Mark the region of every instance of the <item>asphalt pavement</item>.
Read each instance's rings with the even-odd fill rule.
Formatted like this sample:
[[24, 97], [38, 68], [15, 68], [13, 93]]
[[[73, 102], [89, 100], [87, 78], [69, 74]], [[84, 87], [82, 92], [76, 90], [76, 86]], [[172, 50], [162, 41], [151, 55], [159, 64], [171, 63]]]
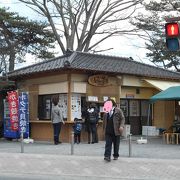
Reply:
[[147, 180], [180, 180], [180, 145], [172, 144], [166, 144], [163, 142], [161, 137], [148, 138], [147, 144], [137, 144], [137, 140], [141, 137], [132, 137], [131, 154], [129, 151], [129, 139], [122, 139], [120, 146], [120, 156], [118, 160], [111, 160], [111, 162], [106, 162], [103, 160], [104, 148], [104, 140], [98, 143], [92, 144], [83, 143], [71, 145], [70, 143], [63, 143], [55, 146], [52, 142], [45, 142], [35, 141], [34, 143], [24, 144], [23, 153], [22, 150], [21, 142], [17, 141], [9, 141], [2, 139], [0, 141], [0, 180], [8, 180], [12, 179], [40, 180], [42, 179], [47, 180], [54, 180], [58, 179], [67, 180], [82, 180], [86, 179], [91, 180], [99, 180], [103, 179], [107, 180], [120, 179], [128, 180], [132, 179]]

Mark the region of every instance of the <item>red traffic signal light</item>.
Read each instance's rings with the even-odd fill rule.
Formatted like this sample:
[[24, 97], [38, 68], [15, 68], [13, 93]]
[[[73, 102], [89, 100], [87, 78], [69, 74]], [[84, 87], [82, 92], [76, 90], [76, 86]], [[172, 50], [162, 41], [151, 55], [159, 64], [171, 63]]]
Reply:
[[176, 22], [170, 22], [172, 23], [167, 23], [165, 24], [166, 38], [166, 44], [167, 48], [171, 51], [175, 51], [179, 50], [180, 46], [179, 36], [180, 36], [179, 24]]
[[179, 29], [179, 24], [175, 22], [171, 23], [166, 23], [165, 27], [166, 31], [166, 36], [171, 36], [169, 37], [174, 36], [179, 36], [179, 32], [180, 34]]

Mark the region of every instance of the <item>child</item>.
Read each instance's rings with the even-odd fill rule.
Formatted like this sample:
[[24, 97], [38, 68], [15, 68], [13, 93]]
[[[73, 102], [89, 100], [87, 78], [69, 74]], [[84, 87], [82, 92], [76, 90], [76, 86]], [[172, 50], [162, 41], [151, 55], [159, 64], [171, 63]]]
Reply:
[[74, 143], [75, 143], [79, 144], [80, 142], [81, 133], [82, 127], [82, 122], [80, 122], [78, 118], [75, 118], [74, 121], [73, 129], [74, 131]]

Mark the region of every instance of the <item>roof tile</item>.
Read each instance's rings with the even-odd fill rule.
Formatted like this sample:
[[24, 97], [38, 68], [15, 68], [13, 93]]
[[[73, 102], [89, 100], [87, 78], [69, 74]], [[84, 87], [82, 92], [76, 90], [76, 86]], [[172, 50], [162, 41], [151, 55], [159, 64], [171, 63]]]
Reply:
[[167, 70], [146, 64], [131, 60], [130, 58], [117, 57], [113, 56], [108, 56], [104, 55], [94, 54], [79, 52], [74, 52], [70, 55], [66, 55], [62, 56], [49, 60], [26, 67], [8, 73], [9, 77], [15, 77], [25, 75], [29, 75], [35, 73], [51, 71], [58, 69], [64, 68], [64, 63], [65, 61], [69, 61], [71, 70], [72, 69], [89, 70], [93, 71], [105, 72], [121, 74], [125, 74], [141, 76], [150, 77], [164, 78], [171, 79], [179, 79], [180, 81], [180, 73]]

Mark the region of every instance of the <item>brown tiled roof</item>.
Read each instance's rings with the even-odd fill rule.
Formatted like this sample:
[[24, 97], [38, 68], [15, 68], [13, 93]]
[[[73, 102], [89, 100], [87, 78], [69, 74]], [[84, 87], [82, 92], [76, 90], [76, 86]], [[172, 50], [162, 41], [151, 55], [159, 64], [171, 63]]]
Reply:
[[66, 68], [79, 70], [83, 70], [100, 72], [109, 73], [124, 74], [140, 76], [147, 77], [155, 77], [160, 78], [175, 79], [179, 79], [180, 81], [180, 73], [175, 72], [167, 70], [146, 64], [131, 60], [130, 58], [118, 57], [104, 55], [94, 54], [79, 52], [74, 52], [71, 54], [58, 57], [51, 60], [41, 62], [41, 63], [36, 64], [17, 70], [8, 73], [9, 77], [16, 77], [26, 75], [36, 74], [42, 72], [46, 72], [64, 69]]

